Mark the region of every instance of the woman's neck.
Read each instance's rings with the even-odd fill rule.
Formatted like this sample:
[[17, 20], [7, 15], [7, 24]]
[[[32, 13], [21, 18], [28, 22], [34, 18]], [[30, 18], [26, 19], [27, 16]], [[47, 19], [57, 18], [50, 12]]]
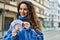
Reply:
[[26, 17], [18, 16], [18, 20], [24, 21], [28, 21], [28, 17]]

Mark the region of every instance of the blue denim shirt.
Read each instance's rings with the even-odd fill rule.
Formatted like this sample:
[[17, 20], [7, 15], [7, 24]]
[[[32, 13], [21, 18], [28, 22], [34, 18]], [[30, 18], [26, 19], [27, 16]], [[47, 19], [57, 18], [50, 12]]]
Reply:
[[18, 32], [17, 36], [13, 37], [12, 34], [12, 30], [15, 28], [11, 25], [7, 33], [4, 37], [4, 40], [44, 40], [43, 35], [43, 33], [38, 34], [34, 31], [35, 30], [31, 28], [27, 30], [24, 28], [23, 27], [22, 31]]
[[[19, 32], [18, 32], [17, 36], [13, 37], [12, 34], [12, 30], [14, 29], [14, 25], [12, 24], [11, 24], [9, 29], [4, 37], [4, 40], [44, 40], [44, 36], [42, 32], [40, 34], [36, 33], [34, 29], [31, 28], [27, 30], [28, 29], [24, 28]], [[27, 21], [27, 18], [23, 18], [20, 16], [19, 15], [18, 20], [25, 21]]]

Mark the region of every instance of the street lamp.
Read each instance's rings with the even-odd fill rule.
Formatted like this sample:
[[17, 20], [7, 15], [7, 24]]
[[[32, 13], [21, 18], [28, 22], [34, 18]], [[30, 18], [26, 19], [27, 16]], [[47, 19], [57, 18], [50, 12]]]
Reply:
[[4, 35], [4, 25], [5, 19], [4, 15], [5, 13], [5, 0], [3, 2], [3, 7], [2, 18], [2, 38]]

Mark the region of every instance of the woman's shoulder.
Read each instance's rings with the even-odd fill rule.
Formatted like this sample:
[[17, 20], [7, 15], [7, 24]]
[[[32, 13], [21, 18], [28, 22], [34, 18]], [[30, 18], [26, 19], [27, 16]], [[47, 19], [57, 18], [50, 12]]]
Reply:
[[43, 34], [42, 30], [40, 33], [38, 33], [33, 29], [30, 30], [34, 31], [32, 32], [38, 35], [43, 35]]

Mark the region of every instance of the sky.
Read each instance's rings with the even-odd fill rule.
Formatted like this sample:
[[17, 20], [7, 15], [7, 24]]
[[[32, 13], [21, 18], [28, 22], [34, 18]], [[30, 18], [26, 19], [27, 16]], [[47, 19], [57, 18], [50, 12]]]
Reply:
[[60, 4], [60, 0], [58, 0], [59, 2]]

